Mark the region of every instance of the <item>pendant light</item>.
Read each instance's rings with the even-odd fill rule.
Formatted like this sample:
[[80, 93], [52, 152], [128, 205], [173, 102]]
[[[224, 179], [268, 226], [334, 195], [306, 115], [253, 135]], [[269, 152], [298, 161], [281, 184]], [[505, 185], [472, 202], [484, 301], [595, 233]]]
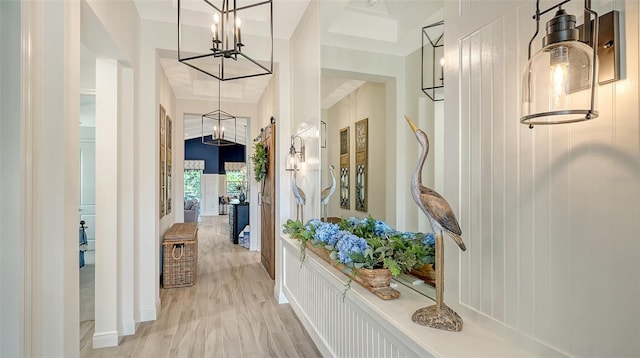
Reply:
[[539, 0], [536, 1], [536, 31], [529, 44], [529, 60], [524, 70], [522, 82], [522, 114], [520, 122], [531, 126], [577, 122], [597, 118], [599, 114], [596, 108], [598, 80], [597, 46], [592, 47], [587, 44], [598, 44], [598, 14], [590, 9], [589, 0], [585, 1], [585, 15], [586, 23], [591, 25], [590, 17], [594, 16], [593, 30], [583, 29], [583, 42], [580, 41], [575, 16], [569, 14], [559, 5], [554, 17], [546, 23], [546, 35], [543, 39], [542, 48], [531, 57], [531, 45], [539, 30], [540, 15]]

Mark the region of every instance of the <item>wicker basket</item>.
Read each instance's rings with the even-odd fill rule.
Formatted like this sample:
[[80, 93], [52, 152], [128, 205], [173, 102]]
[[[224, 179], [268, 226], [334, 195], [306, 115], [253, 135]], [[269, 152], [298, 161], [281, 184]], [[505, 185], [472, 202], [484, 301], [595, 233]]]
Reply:
[[191, 223], [176, 223], [165, 233], [163, 243], [163, 288], [170, 288], [192, 286], [195, 282], [197, 267], [197, 259], [198, 255], [197, 248], [197, 223], [193, 222]]

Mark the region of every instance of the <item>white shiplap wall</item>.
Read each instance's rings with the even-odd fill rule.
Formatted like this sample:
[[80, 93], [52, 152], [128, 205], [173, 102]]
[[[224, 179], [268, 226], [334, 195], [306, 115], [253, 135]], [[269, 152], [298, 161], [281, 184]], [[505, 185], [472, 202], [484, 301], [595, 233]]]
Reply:
[[[595, 8], [602, 13], [615, 9], [621, 12], [624, 79], [601, 87], [599, 93], [600, 118], [589, 122], [529, 129], [519, 123], [521, 72], [527, 59], [527, 45], [536, 23], [530, 19], [536, 2], [483, 2], [464, 0], [459, 2], [445, 2], [447, 45], [447, 77], [453, 79], [447, 89], [445, 136], [446, 142], [445, 195], [458, 211], [468, 251], [459, 255], [450, 249], [447, 258], [448, 297], [458, 296], [461, 313], [494, 323], [494, 329], [533, 345], [536, 350], [582, 356], [637, 356], [640, 352], [640, 141], [640, 116], [638, 104], [638, 1], [594, 1]], [[580, 14], [581, 0], [567, 4], [574, 14]], [[540, 47], [540, 34], [534, 43]], [[543, 9], [551, 4], [543, 1]]]

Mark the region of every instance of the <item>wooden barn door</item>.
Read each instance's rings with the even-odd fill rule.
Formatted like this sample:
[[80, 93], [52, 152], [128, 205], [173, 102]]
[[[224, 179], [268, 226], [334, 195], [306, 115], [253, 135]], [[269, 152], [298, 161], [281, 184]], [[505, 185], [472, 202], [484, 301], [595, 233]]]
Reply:
[[273, 123], [264, 129], [262, 141], [266, 148], [267, 156], [268, 160], [267, 173], [262, 184], [261, 201], [261, 261], [272, 279], [275, 278], [275, 187], [275, 166], [276, 162], [275, 151], [275, 124]]

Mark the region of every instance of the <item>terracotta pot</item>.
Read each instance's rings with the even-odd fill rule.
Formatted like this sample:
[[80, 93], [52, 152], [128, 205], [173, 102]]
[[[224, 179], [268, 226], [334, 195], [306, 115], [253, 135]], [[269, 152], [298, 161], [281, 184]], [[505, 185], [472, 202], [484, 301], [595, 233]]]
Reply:
[[433, 286], [435, 286], [435, 271], [433, 267], [433, 264], [426, 264], [422, 266], [421, 267], [415, 268], [410, 272], [410, 274], [425, 281], [427, 283]]
[[[390, 270], [385, 268], [379, 269], [363, 269], [358, 270], [358, 275], [352, 279], [384, 300], [398, 298], [401, 294], [396, 290], [391, 288], [390, 285], [392, 275]], [[346, 266], [331, 259], [329, 251], [323, 248], [314, 246], [309, 242], [307, 242], [306, 246], [308, 250], [316, 254], [316, 255], [348, 276], [351, 276], [345, 272]]]
[[384, 268], [382, 269], [360, 269], [357, 276], [353, 279], [362, 285], [366, 287], [372, 288], [376, 288], [389, 287], [390, 285], [392, 275], [389, 269]]

